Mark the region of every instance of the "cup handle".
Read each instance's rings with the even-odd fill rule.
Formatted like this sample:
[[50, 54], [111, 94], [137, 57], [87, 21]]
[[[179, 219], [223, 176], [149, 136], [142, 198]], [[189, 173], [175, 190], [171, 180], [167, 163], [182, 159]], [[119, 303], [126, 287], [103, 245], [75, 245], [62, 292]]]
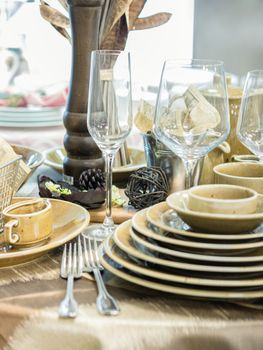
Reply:
[[11, 244], [15, 244], [19, 239], [19, 235], [17, 234], [12, 233], [13, 226], [14, 227], [18, 225], [18, 220], [16, 219], [12, 220], [11, 220], [4, 225], [4, 234], [6, 242], [9, 242]]

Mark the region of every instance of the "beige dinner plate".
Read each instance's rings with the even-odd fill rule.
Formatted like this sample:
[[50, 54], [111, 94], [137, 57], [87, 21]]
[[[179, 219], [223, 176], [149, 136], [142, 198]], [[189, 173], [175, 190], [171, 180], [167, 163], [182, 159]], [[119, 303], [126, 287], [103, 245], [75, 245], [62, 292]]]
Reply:
[[138, 232], [147, 237], [155, 240], [174, 245], [182, 247], [185, 249], [197, 249], [202, 251], [206, 250], [217, 251], [217, 250], [222, 251], [232, 250], [235, 251], [245, 251], [246, 249], [250, 249], [263, 247], [263, 240], [257, 242], [247, 243], [214, 243], [198, 242], [189, 240], [185, 240], [176, 238], [170, 238], [160, 234], [155, 233], [147, 226], [147, 222], [146, 215], [147, 209], [137, 212], [134, 216], [132, 220], [132, 225]]
[[112, 273], [114, 275], [134, 284], [160, 291], [193, 298], [199, 298], [223, 300], [251, 300], [263, 297], [263, 290], [249, 291], [230, 291], [206, 290], [205, 288], [201, 289], [190, 287], [183, 287], [175, 286], [163, 283], [161, 280], [153, 280], [155, 279], [148, 280], [145, 276], [135, 275], [129, 270], [120, 268], [116, 268], [116, 264], [105, 254], [101, 256], [101, 262], [105, 269]]
[[[141, 167], [145, 166], [145, 158], [144, 151], [132, 148], [128, 150], [130, 155], [131, 163], [125, 166], [119, 167], [114, 167], [113, 170], [114, 179], [121, 180], [128, 177], [130, 173], [140, 168]], [[63, 160], [66, 153], [64, 148], [60, 147], [56, 147], [48, 150], [44, 152], [45, 160], [45, 164], [50, 166], [59, 171], [63, 171]]]
[[250, 287], [263, 287], [263, 279], [259, 278], [254, 278], [238, 280], [234, 279], [227, 279], [194, 277], [189, 275], [185, 273], [185, 270], [180, 271], [180, 275], [178, 272], [168, 273], [160, 271], [147, 267], [141, 262], [137, 261], [136, 263], [130, 259], [128, 255], [121, 250], [111, 239], [107, 239], [104, 243], [104, 248], [106, 253], [112, 260], [133, 272], [147, 276], [151, 278], [163, 280], [170, 282], [180, 283], [182, 284], [202, 286], [211, 287], [228, 288], [235, 287], [239, 288]]
[[241, 266], [224, 266], [216, 265], [218, 266], [202, 264], [187, 262], [183, 262], [182, 259], [176, 259], [174, 256], [172, 259], [166, 258], [168, 259], [161, 258], [159, 253], [147, 249], [144, 245], [143, 250], [137, 249], [134, 244], [129, 232], [131, 223], [127, 221], [117, 228], [117, 232], [115, 232], [114, 237], [114, 241], [119, 248], [123, 251], [129, 255], [142, 260], [148, 262], [161, 266], [169, 267], [170, 268], [181, 269], [191, 271], [205, 272], [214, 273], [239, 273], [243, 274], [248, 273], [257, 273], [263, 271], [263, 265]]
[[[74, 238], [85, 229], [89, 222], [90, 216], [87, 210], [76, 204], [69, 202], [56, 199], [50, 199], [52, 206], [52, 210], [54, 214], [53, 231], [50, 237], [42, 245], [38, 245], [21, 249], [13, 248], [6, 252], [0, 252], [0, 267], [14, 265], [26, 262], [36, 258], [55, 248], [60, 246]], [[13, 202], [29, 199], [24, 197], [18, 197], [13, 199]]]
[[145, 237], [139, 234], [139, 235], [132, 230], [130, 230], [130, 234], [132, 238], [136, 243], [138, 245], [143, 249], [143, 245], [149, 249], [166, 255], [172, 257], [172, 256], [179, 257], [186, 259], [204, 261], [219, 262], [224, 264], [229, 263], [234, 264], [261, 262], [263, 261], [263, 248], [256, 249], [249, 253], [235, 256], [215, 255], [209, 255], [204, 253], [200, 253], [188, 252], [182, 250], [172, 249], [160, 246], [157, 244], [150, 241]]
[[259, 195], [258, 200], [256, 213], [243, 215], [231, 214], [224, 214], [206, 213], [189, 210], [187, 206], [188, 202], [188, 190], [182, 191], [171, 194], [166, 200], [168, 205], [175, 210], [178, 215], [185, 222], [190, 226], [199, 230], [205, 230], [212, 233], [221, 233], [225, 234], [232, 233], [238, 233], [250, 231], [260, 225], [263, 221], [263, 196]]
[[[170, 215], [176, 214], [174, 210], [170, 208], [166, 202], [161, 202], [147, 209], [146, 210], [145, 215], [148, 221], [157, 228], [160, 233], [164, 231], [178, 235], [182, 236], [189, 239], [193, 238], [197, 239], [210, 240], [224, 240], [222, 241], [235, 240], [239, 241], [246, 240], [254, 240], [258, 239], [263, 238], [263, 228], [262, 226], [248, 233], [224, 234], [203, 233], [205, 232], [194, 231], [180, 219], [177, 221], [176, 226], [172, 226], [165, 222], [167, 221], [166, 217]], [[133, 227], [139, 231], [144, 224], [141, 219], [139, 214], [133, 217]], [[161, 241], [169, 243], [172, 243], [173, 238], [166, 237], [160, 234], [158, 236]]]

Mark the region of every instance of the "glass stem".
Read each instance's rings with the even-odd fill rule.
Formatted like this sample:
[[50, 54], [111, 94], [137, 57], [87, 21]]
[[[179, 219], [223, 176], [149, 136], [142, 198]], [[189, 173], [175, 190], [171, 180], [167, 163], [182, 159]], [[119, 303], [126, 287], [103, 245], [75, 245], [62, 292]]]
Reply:
[[184, 160], [185, 172], [185, 189], [188, 189], [195, 185], [197, 185], [196, 180], [197, 180], [196, 178], [197, 176], [199, 180], [199, 175], [195, 172], [197, 164], [200, 160], [198, 159], [186, 159], [188, 160]]
[[105, 160], [106, 180], [106, 213], [105, 218], [103, 224], [104, 228], [109, 231], [114, 228], [114, 223], [112, 217], [112, 172], [113, 164], [115, 153], [111, 153], [105, 152], [103, 155]]

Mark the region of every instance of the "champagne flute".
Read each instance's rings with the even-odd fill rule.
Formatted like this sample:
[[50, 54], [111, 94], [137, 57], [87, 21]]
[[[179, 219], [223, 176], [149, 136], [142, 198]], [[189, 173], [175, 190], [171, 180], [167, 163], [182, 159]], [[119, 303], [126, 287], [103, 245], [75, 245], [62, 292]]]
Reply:
[[130, 54], [124, 51], [112, 50], [97, 50], [92, 52], [91, 57], [91, 64], [89, 90], [87, 119], [88, 129], [92, 137], [102, 152], [105, 160], [106, 178], [106, 215], [102, 225], [91, 226], [86, 230], [85, 235], [91, 235], [103, 239], [113, 232], [115, 228], [112, 216], [112, 168], [115, 155], [128, 136], [132, 128], [132, 111], [131, 78]]
[[245, 83], [243, 93], [236, 131], [239, 139], [252, 153], [258, 156], [260, 161], [263, 162], [263, 70], [256, 70], [248, 72]]
[[157, 138], [161, 141], [178, 156], [181, 158], [184, 164], [186, 173], [186, 181], [185, 188], [188, 189], [193, 185], [194, 173], [198, 160], [203, 157], [226, 139], [230, 129], [227, 94], [223, 63], [220, 61], [191, 59], [187, 60], [169, 60], [165, 61], [162, 72], [161, 77], [156, 105], [154, 127], [154, 132]]

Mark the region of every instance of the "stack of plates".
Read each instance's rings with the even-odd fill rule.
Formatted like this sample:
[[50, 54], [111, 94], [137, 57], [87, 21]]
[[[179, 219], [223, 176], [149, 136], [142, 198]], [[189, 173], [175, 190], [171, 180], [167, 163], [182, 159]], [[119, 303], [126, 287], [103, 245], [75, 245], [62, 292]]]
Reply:
[[63, 109], [60, 107], [0, 107], [0, 126], [5, 127], [20, 127], [24, 128], [29, 127], [44, 127], [62, 125], [62, 119]]
[[[217, 300], [253, 300], [263, 297], [263, 225], [249, 232], [230, 234], [199, 232], [195, 231], [179, 218], [165, 201], [149, 208], [137, 212], [131, 220], [125, 222], [118, 227], [113, 236], [108, 238], [103, 244], [102, 265], [115, 275], [135, 284], [146, 287], [187, 297]], [[263, 222], [263, 208], [261, 213]]]

